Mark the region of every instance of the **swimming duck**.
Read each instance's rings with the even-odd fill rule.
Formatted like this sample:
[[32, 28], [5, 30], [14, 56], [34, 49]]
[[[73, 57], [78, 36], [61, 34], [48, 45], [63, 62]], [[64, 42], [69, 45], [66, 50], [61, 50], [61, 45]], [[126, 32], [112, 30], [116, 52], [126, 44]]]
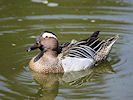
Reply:
[[55, 34], [51, 32], [47, 31], [44, 31], [38, 36], [35, 44], [31, 47], [27, 49], [28, 52], [35, 49], [39, 48], [41, 52], [39, 54], [32, 58], [29, 64], [30, 69], [36, 72], [43, 73], [61, 73], [73, 71], [77, 71], [84, 70], [87, 68], [89, 68], [98, 64], [107, 58], [108, 55], [113, 45], [118, 38], [118, 35], [116, 35], [106, 40], [100, 40], [100, 37], [98, 36], [100, 31], [98, 31], [94, 32], [91, 36], [86, 39], [80, 41], [72, 40], [71, 42], [67, 42], [60, 45], [59, 46], [58, 40]]

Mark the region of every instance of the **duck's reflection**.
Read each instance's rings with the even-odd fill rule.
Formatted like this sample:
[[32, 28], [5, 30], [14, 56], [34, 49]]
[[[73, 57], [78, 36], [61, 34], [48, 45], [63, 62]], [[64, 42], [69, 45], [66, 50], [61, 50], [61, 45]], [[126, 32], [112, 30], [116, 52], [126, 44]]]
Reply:
[[[41, 89], [39, 89], [37, 96], [39, 97], [36, 97], [40, 100], [55, 100], [56, 97], [58, 93], [59, 87], [59, 82], [60, 82], [66, 87], [67, 84], [67, 87], [75, 87], [75, 86], [79, 88], [83, 86], [83, 84], [89, 84], [89, 88], [91, 85], [91, 84], [88, 83], [92, 81], [90, 80], [94, 78], [95, 78], [96, 75], [106, 73], [114, 73], [113, 69], [109, 63], [110, 62], [105, 61], [104, 64], [99, 65], [101, 66], [96, 66], [92, 68], [84, 70], [85, 71], [72, 72], [61, 74], [42, 74], [31, 71], [30, 70], [31, 74], [36, 81], [41, 85]], [[100, 78], [97, 80], [100, 81], [100, 84], [97, 84], [96, 80], [95, 82], [96, 84], [95, 83], [96, 87], [97, 85], [101, 85], [101, 84], [103, 85], [107, 82], [102, 82], [105, 80], [102, 77], [103, 76], [99, 76]], [[94, 93], [100, 90], [96, 88], [94, 88], [95, 90], [93, 94], [96, 94]], [[94, 87], [94, 83], [93, 85]], [[72, 99], [71, 97], [70, 99]]]
[[54, 100], [58, 93], [59, 82], [59, 78], [63, 77], [62, 76], [62, 74], [43, 74], [32, 71], [30, 71], [30, 72], [33, 77], [37, 82], [38, 83], [42, 86], [41, 87], [38, 92], [38, 98], [37, 96], [38, 99], [47, 100]]

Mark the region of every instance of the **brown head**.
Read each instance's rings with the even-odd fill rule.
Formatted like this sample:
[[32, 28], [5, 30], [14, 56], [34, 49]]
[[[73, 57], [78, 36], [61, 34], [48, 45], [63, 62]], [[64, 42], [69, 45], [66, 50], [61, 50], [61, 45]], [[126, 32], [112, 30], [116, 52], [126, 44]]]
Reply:
[[34, 50], [38, 48], [43, 52], [45, 53], [48, 52], [52, 52], [50, 53], [54, 52], [57, 53], [58, 49], [58, 41], [56, 35], [54, 33], [46, 31], [43, 32], [38, 36], [35, 44], [31, 47], [27, 49], [27, 53], [28, 52], [32, 50]]

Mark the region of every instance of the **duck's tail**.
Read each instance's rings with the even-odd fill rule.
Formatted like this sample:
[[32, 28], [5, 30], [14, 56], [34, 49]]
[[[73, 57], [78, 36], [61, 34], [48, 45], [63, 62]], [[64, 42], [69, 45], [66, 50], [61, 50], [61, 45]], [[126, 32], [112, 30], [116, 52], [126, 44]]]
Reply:
[[111, 39], [105, 40], [105, 44], [104, 42], [101, 47], [97, 52], [94, 57], [95, 62], [97, 63], [101, 62], [101, 61], [106, 59], [109, 53], [110, 52], [113, 45], [119, 37], [118, 35], [114, 35], [116, 36], [109, 38]]

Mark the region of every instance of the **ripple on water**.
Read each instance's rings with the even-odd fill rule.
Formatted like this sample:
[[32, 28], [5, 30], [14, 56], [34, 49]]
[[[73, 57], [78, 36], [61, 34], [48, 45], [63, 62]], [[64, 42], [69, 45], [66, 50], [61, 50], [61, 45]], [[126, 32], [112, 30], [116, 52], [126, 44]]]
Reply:
[[[95, 16], [89, 15], [66, 15], [60, 14], [62, 15], [47, 15], [33, 16], [26, 16], [25, 19], [30, 20], [46, 19], [82, 19], [83, 21], [84, 18], [91, 19], [96, 19], [107, 20], [111, 21], [120, 22], [132, 23], [131, 18], [130, 16], [124, 15], [111, 15], [113, 16], [107, 15], [99, 15]], [[122, 16], [124, 17], [121, 17]]]

